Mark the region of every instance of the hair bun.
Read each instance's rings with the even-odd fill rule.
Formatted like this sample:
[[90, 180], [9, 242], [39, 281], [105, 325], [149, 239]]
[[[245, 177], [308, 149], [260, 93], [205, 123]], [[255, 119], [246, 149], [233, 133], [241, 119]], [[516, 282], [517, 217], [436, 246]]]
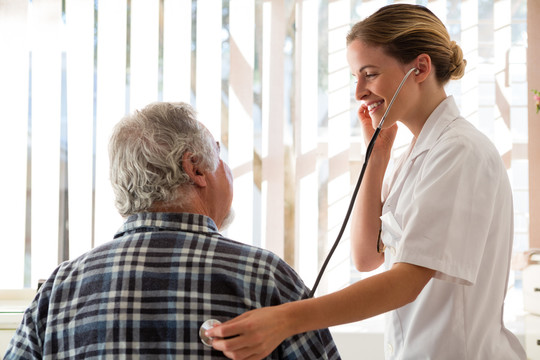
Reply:
[[450, 78], [456, 80], [462, 78], [464, 75], [467, 62], [463, 57], [463, 52], [461, 48], [455, 41], [451, 41], [450, 46], [452, 54], [450, 66], [449, 70]]

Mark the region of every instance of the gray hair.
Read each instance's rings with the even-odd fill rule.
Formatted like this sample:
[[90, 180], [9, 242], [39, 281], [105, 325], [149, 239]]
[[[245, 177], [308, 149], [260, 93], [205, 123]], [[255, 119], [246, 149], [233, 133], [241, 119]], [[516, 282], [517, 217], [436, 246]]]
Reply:
[[195, 110], [187, 103], [155, 102], [123, 118], [115, 127], [109, 143], [110, 171], [110, 178], [115, 195], [115, 204], [121, 215], [125, 216], [149, 210], [155, 201], [168, 202], [174, 200], [181, 206], [182, 198], [177, 198], [176, 191], [181, 186], [193, 183], [182, 167], [182, 158], [185, 152], [193, 153], [192, 159], [204, 170], [212, 172], [216, 170], [219, 163], [219, 156], [210, 133], [196, 118]]

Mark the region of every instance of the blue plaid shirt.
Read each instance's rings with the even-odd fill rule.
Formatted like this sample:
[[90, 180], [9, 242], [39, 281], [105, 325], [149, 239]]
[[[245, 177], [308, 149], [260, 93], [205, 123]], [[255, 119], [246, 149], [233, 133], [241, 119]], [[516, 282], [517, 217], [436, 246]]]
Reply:
[[[295, 271], [277, 256], [271, 252], [227, 239], [220, 235], [214, 222], [203, 215], [164, 213], [141, 213], [128, 218], [113, 240], [92, 250], [79, 258], [61, 264], [43, 285], [28, 309], [8, 348], [5, 359], [94, 359], [111, 358], [172, 359], [176, 358], [205, 359], [225, 358], [223, 354], [203, 345], [198, 334], [201, 323], [210, 318], [225, 321], [249, 310], [306, 298], [309, 292]], [[339, 359], [339, 354], [327, 329], [297, 335], [286, 339], [267, 359]]]

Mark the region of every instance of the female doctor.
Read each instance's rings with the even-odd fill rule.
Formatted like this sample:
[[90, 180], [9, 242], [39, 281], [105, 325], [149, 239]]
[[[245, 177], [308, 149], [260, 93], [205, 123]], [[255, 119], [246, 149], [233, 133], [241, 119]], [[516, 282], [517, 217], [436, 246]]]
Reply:
[[[518, 340], [503, 324], [503, 302], [506, 294], [513, 235], [513, 211], [511, 190], [505, 167], [496, 149], [486, 137], [460, 115], [453, 98], [446, 95], [444, 86], [449, 80], [462, 78], [466, 64], [459, 46], [451, 40], [443, 23], [424, 6], [399, 4], [386, 6], [353, 27], [347, 37], [347, 59], [352, 73], [357, 80], [355, 96], [360, 103], [358, 113], [367, 142], [380, 121], [402, 79], [409, 74], [389, 113], [373, 149], [352, 217], [351, 232], [353, 261], [359, 271], [369, 271], [385, 263], [387, 271], [358, 282], [334, 293], [316, 298], [250, 311], [208, 331], [206, 335], [214, 337], [213, 346], [232, 359], [262, 359], [286, 338], [294, 334], [361, 320], [387, 312], [385, 339], [386, 359], [506, 359], [525, 359], [525, 353]], [[414, 134], [409, 149], [395, 165], [393, 173], [385, 176], [399, 120]]]

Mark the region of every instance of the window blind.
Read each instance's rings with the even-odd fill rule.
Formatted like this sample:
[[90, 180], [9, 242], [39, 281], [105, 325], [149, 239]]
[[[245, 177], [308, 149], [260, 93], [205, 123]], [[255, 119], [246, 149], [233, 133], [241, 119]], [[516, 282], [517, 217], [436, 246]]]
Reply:
[[[184, 101], [194, 105], [202, 122], [222, 144], [223, 155], [233, 171], [237, 219], [225, 235], [234, 239], [270, 249], [286, 259], [311, 287], [320, 267], [337, 234], [363, 159], [364, 145], [356, 117], [353, 85], [345, 56], [345, 37], [351, 25], [389, 2], [385, 0], [221, 0], [78, 0], [0, 0], [0, 116], [7, 128], [0, 142], [0, 156], [4, 165], [0, 185], [4, 192], [4, 205], [0, 210], [3, 238], [0, 244], [0, 272], [0, 288], [36, 287], [38, 279], [47, 277], [62, 260], [71, 259], [110, 239], [123, 222], [113, 206], [113, 195], [108, 179], [107, 142], [112, 128], [124, 115], [153, 101]], [[439, 0], [415, 2], [431, 8], [445, 23], [451, 35], [462, 46], [468, 63], [466, 77], [447, 86], [467, 118], [494, 140], [510, 172], [516, 203], [516, 250], [523, 250], [528, 244], [527, 82], [525, 57], [526, 37], [526, 0]], [[322, 293], [335, 290], [365, 275], [351, 271], [347, 231], [318, 290]], [[404, 149], [411, 136], [402, 126], [395, 145], [396, 156]]]

